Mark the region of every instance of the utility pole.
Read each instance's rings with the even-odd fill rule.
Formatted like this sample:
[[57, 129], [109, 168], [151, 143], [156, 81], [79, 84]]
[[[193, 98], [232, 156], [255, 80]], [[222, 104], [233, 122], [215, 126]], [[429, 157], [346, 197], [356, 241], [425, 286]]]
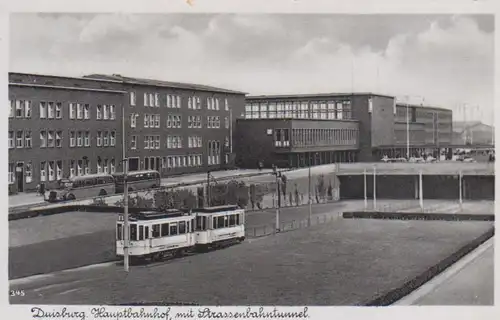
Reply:
[[366, 212], [368, 206], [367, 197], [367, 172], [365, 167], [364, 172], [364, 208]]
[[129, 272], [129, 250], [130, 242], [129, 217], [129, 213], [128, 202], [129, 202], [127, 178], [128, 172], [128, 166], [129, 162], [126, 156], [126, 150], [127, 146], [126, 142], [125, 117], [125, 109], [123, 104], [122, 109], [122, 160], [122, 165], [124, 174], [123, 178], [124, 188], [124, 195], [123, 199], [124, 203], [124, 256], [124, 268], [125, 272]]
[[128, 172], [128, 159], [124, 159], [124, 178], [123, 176], [124, 182], [124, 266], [125, 272], [129, 272], [129, 246], [130, 242], [129, 227], [129, 210], [128, 197], [129, 199], [128, 190], [128, 185], [127, 180]]
[[309, 214], [308, 221], [308, 225], [311, 226], [312, 212], [312, 202], [311, 193], [312, 189], [311, 182], [312, 184], [311, 169], [311, 165], [309, 162], [308, 175], [308, 204]]
[[208, 171], [207, 174], [207, 206], [210, 207], [211, 205], [211, 195], [210, 178], [210, 171]]
[[409, 161], [410, 157], [410, 141], [409, 132], [410, 134], [409, 125], [409, 121], [410, 117], [409, 112], [409, 108], [408, 97], [406, 97], [406, 125], [407, 123], [406, 127], [407, 145], [407, 158]]
[[279, 225], [280, 209], [281, 205], [280, 184], [279, 178], [281, 178], [281, 171], [280, 173], [275, 165], [273, 165], [273, 174], [274, 174], [276, 178], [277, 190], [277, 196], [276, 217], [276, 224], [275, 233], [279, 233], [280, 231], [280, 227], [279, 229], [280, 223]]
[[376, 167], [374, 164], [373, 169], [373, 210], [375, 211], [377, 210], [376, 193]]
[[459, 199], [460, 211], [462, 211], [463, 207], [462, 189], [462, 171], [460, 171], [459, 174]]

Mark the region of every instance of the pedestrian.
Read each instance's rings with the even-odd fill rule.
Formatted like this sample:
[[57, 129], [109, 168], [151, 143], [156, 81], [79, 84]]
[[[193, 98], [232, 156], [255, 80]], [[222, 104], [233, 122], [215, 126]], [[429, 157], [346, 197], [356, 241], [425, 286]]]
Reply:
[[36, 187], [36, 191], [37, 195], [41, 195], [40, 184], [37, 184]]

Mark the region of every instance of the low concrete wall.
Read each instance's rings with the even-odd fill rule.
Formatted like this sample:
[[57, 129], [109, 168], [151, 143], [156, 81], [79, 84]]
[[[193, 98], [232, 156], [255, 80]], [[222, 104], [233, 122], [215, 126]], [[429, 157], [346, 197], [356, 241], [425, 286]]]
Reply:
[[495, 214], [458, 214], [436, 213], [423, 213], [389, 212], [367, 211], [358, 211], [356, 212], [343, 212], [342, 217], [348, 219], [377, 219], [400, 220], [430, 220], [453, 221], [495, 221]]
[[[418, 199], [419, 179], [418, 175], [377, 175], [376, 180], [376, 196], [380, 199]], [[446, 200], [459, 199], [459, 184], [458, 175], [423, 175], [422, 179], [423, 193], [423, 199], [441, 199]], [[462, 197], [466, 200], [495, 200], [495, 177], [490, 175], [465, 175], [462, 181]], [[353, 174], [351, 175], [339, 175], [340, 185], [340, 200], [353, 199], [364, 199], [364, 174]], [[368, 198], [373, 198], [373, 175], [366, 175], [366, 188]]]

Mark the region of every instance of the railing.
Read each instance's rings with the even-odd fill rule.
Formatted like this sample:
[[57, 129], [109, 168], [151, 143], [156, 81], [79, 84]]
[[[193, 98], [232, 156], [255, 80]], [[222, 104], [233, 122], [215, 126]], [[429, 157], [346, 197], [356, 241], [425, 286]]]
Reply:
[[[279, 233], [282, 233], [290, 231], [309, 228], [310, 227], [335, 221], [342, 215], [342, 212], [336, 212], [336, 213], [321, 215], [315, 215], [311, 217], [311, 220], [309, 224], [309, 219], [295, 220], [280, 223]], [[245, 233], [247, 238], [257, 238], [271, 235], [276, 234], [275, 224], [269, 224], [265, 225], [251, 227], [246, 227]]]

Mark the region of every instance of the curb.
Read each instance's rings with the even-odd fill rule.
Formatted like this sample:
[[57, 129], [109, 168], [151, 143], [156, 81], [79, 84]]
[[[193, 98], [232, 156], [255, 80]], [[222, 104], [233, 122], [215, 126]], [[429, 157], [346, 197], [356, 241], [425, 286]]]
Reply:
[[495, 221], [495, 214], [473, 214], [451, 213], [428, 213], [386, 212], [377, 212], [355, 211], [347, 212], [347, 211], [342, 214], [343, 219], [373, 219], [396, 220], [419, 220], [434, 221], [438, 220], [443, 221]]
[[451, 266], [459, 260], [471, 252], [489, 239], [494, 236], [495, 231], [494, 226], [480, 236], [465, 245], [452, 254], [416, 277], [406, 282], [401, 286], [363, 304], [363, 306], [388, 306], [400, 300]]

